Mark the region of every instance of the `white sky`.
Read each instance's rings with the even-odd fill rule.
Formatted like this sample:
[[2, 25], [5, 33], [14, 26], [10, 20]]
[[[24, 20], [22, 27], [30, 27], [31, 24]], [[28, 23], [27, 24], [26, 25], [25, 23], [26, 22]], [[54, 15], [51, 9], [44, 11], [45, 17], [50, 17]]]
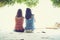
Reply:
[[[39, 28], [52, 27], [54, 26], [56, 22], [59, 22], [60, 24], [60, 8], [53, 7], [51, 1], [49, 0], [40, 0], [38, 5], [35, 7], [31, 8], [32, 10], [32, 12], [35, 16], [35, 28]], [[2, 7], [0, 9], [0, 29], [5, 30], [9, 29], [10, 30], [14, 30], [15, 24], [15, 16], [17, 12], [18, 9], [21, 8], [23, 13], [23, 16], [25, 16], [25, 11], [27, 7], [23, 4], [19, 5], [21, 4], [15, 4], [15, 5], [7, 7], [8, 6]], [[25, 21], [24, 24], [25, 25]], [[26, 26], [24, 26], [24, 27], [25, 27]]]

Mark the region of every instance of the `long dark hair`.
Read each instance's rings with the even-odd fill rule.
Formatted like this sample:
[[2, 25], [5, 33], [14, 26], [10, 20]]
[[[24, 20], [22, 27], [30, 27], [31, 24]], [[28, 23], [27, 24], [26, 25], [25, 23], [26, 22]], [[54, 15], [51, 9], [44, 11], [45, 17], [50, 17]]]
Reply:
[[28, 8], [27, 7], [26, 12], [25, 18], [27, 19], [31, 18], [32, 12], [31, 14], [31, 10], [32, 9]]
[[19, 9], [18, 8], [17, 17], [22, 17], [22, 11], [23, 10]]

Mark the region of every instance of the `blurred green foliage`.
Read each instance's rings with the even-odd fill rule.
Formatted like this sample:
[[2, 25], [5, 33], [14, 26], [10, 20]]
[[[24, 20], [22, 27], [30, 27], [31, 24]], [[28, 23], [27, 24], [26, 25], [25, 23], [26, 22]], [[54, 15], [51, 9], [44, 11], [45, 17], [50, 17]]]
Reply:
[[39, 2], [38, 1], [40, 0], [26, 0], [25, 3], [27, 6], [31, 7], [36, 6]]
[[60, 0], [51, 0], [54, 6], [59, 7], [60, 7]]
[[15, 3], [15, 0], [0, 0], [0, 7], [7, 5], [11, 5]]
[[19, 4], [23, 3], [27, 5], [28, 7], [32, 7], [37, 5], [39, 1], [40, 0], [0, 0], [0, 7], [7, 5], [12, 5], [16, 3], [20, 3]]

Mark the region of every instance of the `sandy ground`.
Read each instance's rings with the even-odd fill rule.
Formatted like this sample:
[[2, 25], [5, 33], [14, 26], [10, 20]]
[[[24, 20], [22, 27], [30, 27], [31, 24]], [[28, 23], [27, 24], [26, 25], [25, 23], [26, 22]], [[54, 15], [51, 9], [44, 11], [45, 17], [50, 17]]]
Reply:
[[[27, 33], [23, 32], [25, 33], [11, 31], [7, 31], [1, 30], [0, 33], [0, 40], [60, 40], [60, 29], [35, 29], [33, 33]], [[43, 33], [44, 32], [46, 33]]]

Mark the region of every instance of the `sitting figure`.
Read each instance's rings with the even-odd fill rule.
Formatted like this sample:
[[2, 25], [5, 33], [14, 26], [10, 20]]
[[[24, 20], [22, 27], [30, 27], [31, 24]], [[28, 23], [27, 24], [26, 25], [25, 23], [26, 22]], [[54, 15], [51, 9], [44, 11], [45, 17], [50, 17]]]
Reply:
[[26, 10], [26, 17], [25, 15], [26, 20], [26, 24], [25, 31], [28, 33], [32, 33], [34, 29], [34, 16], [31, 12], [31, 10], [32, 9], [28, 8]]
[[22, 11], [23, 10], [19, 9], [15, 18], [15, 23], [16, 21], [15, 27], [15, 31], [18, 32], [24, 32], [23, 24], [24, 18], [22, 15]]

